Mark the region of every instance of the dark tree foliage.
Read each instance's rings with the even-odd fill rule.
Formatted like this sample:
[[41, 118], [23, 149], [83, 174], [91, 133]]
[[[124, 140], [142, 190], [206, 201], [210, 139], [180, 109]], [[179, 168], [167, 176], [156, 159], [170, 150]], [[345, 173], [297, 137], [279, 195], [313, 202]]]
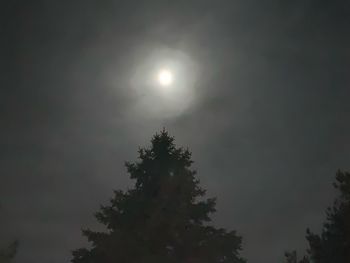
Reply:
[[15, 256], [17, 252], [18, 245], [18, 241], [14, 241], [14, 242], [10, 244], [7, 248], [0, 250], [0, 263], [8, 263], [12, 261]]
[[215, 199], [204, 199], [205, 191], [199, 185], [199, 181], [195, 177], [196, 172], [191, 169], [191, 152], [182, 148], [176, 148], [173, 138], [164, 129], [160, 134], [156, 134], [151, 141], [151, 148], [139, 148], [139, 160], [134, 163], [126, 163], [126, 167], [131, 179], [135, 180], [134, 188], [126, 191], [116, 191], [109, 205], [100, 207], [100, 211], [96, 213], [97, 220], [108, 228], [106, 232], [95, 232], [88, 229], [82, 232], [91, 244], [91, 248], [83, 248], [73, 251], [72, 263], [120, 263], [145, 262], [160, 263], [219, 262], [245, 262], [239, 255], [241, 248], [241, 237], [237, 236], [236, 232], [223, 229], [218, 229], [210, 225], [210, 214], [215, 212]]
[[306, 263], [310, 262], [315, 263], [350, 263], [350, 173], [346, 172], [338, 171], [336, 175], [336, 181], [333, 185], [340, 192], [339, 196], [335, 201], [332, 207], [328, 208], [326, 212], [327, 217], [326, 221], [323, 225], [323, 229], [320, 235], [312, 233], [308, 228], [306, 238], [309, 244], [308, 256], [303, 258], [301, 261], [297, 261], [296, 254], [295, 252], [290, 253], [286, 253], [287, 263], [292, 263], [297, 262], [302, 263]]
[[286, 263], [310, 263], [309, 259], [307, 259], [309, 258], [305, 256], [300, 260], [298, 260], [297, 253], [296, 251], [291, 251], [293, 252], [286, 252], [285, 255], [286, 259]]
[[336, 175], [336, 181], [334, 184], [335, 188], [340, 191], [340, 195], [335, 201], [332, 207], [327, 209], [327, 219], [323, 226], [323, 229], [321, 235], [314, 234], [309, 230], [307, 230], [307, 238], [310, 247], [309, 252], [311, 261], [315, 263], [346, 263], [350, 262], [350, 173], [346, 172], [338, 171]]

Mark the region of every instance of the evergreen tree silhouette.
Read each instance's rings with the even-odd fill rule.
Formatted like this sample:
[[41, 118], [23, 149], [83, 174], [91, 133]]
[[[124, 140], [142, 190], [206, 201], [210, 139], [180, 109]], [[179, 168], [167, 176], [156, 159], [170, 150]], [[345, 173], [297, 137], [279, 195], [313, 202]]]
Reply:
[[296, 254], [295, 252], [290, 253], [286, 253], [287, 263], [306, 263], [310, 262], [315, 263], [350, 263], [350, 173], [341, 171], [339, 170], [336, 174], [336, 181], [333, 185], [340, 193], [338, 198], [334, 201], [333, 206], [328, 208], [326, 211], [327, 216], [326, 221], [323, 225], [323, 229], [320, 235], [312, 233], [308, 228], [306, 238], [309, 244], [308, 255], [304, 257], [301, 261], [297, 261]]
[[336, 175], [336, 182], [332, 185], [340, 191], [340, 195], [335, 201], [332, 207], [328, 208], [326, 212], [327, 214], [327, 219], [323, 226], [323, 229], [321, 235], [314, 234], [308, 228], [307, 233], [307, 238], [310, 247], [309, 252], [311, 261], [315, 263], [346, 263], [350, 262], [350, 173], [348, 172], [338, 171]]
[[205, 190], [199, 186], [199, 181], [195, 176], [197, 172], [191, 169], [191, 153], [187, 150], [175, 146], [173, 138], [164, 129], [160, 134], [156, 134], [151, 141], [151, 148], [139, 148], [139, 160], [134, 163], [126, 163], [127, 172], [135, 182], [134, 187], [126, 191], [116, 191], [108, 206], [101, 206], [100, 211], [95, 214], [97, 220], [108, 228], [106, 232], [97, 232], [87, 229], [82, 232], [91, 244], [91, 248], [83, 248], [73, 251], [72, 263], [130, 263], [134, 262], [171, 263], [210, 262], [215, 263], [224, 262], [241, 263], [246, 261], [239, 255], [241, 248], [241, 237], [237, 235], [235, 231], [227, 231], [221, 228], [216, 228], [210, 224], [211, 220], [210, 214], [215, 212], [215, 198], [205, 199]]
[[285, 255], [286, 259], [286, 263], [310, 263], [309, 258], [306, 256], [305, 256], [300, 260], [298, 260], [297, 253], [296, 251], [291, 251], [293, 252], [286, 252]]

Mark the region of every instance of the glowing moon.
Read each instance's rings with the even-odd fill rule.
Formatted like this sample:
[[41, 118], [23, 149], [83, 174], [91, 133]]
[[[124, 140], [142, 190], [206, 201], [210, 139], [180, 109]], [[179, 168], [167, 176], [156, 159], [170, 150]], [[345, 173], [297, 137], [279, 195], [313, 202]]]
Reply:
[[[182, 51], [166, 48], [160, 46], [153, 50], [146, 50], [144, 59], [140, 61], [140, 59], [135, 59], [135, 65], [131, 72], [130, 77], [129, 87], [132, 91], [131, 95], [134, 103], [131, 103], [130, 110], [130, 114], [147, 118], [166, 119], [180, 115], [190, 108], [195, 105], [197, 94], [197, 77], [199, 72], [199, 68], [196, 62], [188, 55]], [[115, 74], [112, 72], [113, 78]]]
[[172, 72], [166, 69], [163, 69], [159, 71], [158, 76], [158, 81], [161, 86], [168, 86], [172, 84], [173, 82], [173, 76]]

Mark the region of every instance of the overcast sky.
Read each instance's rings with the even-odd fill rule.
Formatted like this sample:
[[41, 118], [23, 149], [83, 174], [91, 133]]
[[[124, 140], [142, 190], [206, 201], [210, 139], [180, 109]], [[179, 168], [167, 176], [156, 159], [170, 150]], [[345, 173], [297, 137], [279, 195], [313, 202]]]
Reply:
[[[16, 237], [21, 241], [16, 263], [55, 263], [70, 262], [70, 251], [86, 244], [80, 233], [80, 227], [97, 226], [92, 214], [111, 197], [113, 189], [124, 189], [131, 184], [122, 163], [136, 159], [138, 146], [148, 146], [152, 135], [164, 127], [175, 137], [178, 145], [190, 148], [200, 180], [210, 196], [218, 196], [218, 212], [214, 217], [216, 225], [236, 230], [243, 236], [244, 254], [250, 263], [267, 262], [282, 262], [284, 250], [306, 248], [305, 229], [309, 227], [317, 232], [325, 216], [324, 210], [332, 201], [334, 194], [331, 184], [337, 168], [350, 170], [350, 9], [350, 2], [345, 0], [243, 1], [113, 1], [25, 1], [2, 1], [0, 8], [0, 169], [1, 235], [4, 242]], [[182, 72], [176, 80], [186, 92], [170, 102], [157, 97], [154, 91], [144, 92], [142, 81], [154, 66], [167, 56], [179, 62]]]

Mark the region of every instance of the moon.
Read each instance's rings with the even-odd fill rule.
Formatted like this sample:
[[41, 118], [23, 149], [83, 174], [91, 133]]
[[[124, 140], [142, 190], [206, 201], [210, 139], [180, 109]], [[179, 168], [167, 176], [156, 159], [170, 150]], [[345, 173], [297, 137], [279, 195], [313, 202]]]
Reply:
[[199, 96], [197, 93], [197, 81], [199, 74], [199, 65], [188, 54], [180, 50], [159, 47], [145, 52], [145, 56], [142, 61], [135, 59], [135, 64], [131, 72], [130, 77], [129, 88], [133, 91], [130, 94], [134, 100], [130, 107], [130, 111], [137, 116], [141, 116], [146, 118], [165, 119], [178, 116], [182, 114], [190, 108], [194, 106]]
[[161, 69], [158, 74], [158, 82], [160, 85], [164, 87], [169, 86], [173, 83], [173, 74], [170, 70], [166, 69]]

